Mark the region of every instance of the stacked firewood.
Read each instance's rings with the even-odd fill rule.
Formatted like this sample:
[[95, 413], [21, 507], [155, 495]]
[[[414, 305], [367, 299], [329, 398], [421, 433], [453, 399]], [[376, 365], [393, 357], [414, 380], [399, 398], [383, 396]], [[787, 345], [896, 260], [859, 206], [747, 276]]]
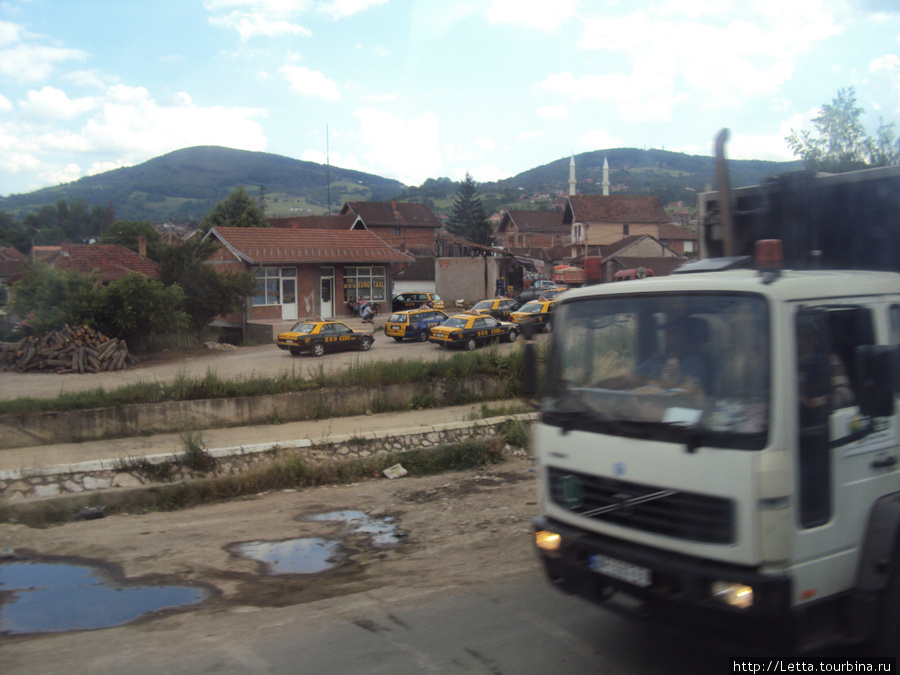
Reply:
[[52, 332], [41, 338], [27, 337], [17, 343], [3, 345], [0, 349], [0, 370], [11, 370], [20, 372], [47, 371], [62, 373], [94, 373], [120, 370], [137, 362], [129, 353], [126, 343], [116, 338], [108, 338], [87, 326], [71, 328], [66, 326], [61, 330]]

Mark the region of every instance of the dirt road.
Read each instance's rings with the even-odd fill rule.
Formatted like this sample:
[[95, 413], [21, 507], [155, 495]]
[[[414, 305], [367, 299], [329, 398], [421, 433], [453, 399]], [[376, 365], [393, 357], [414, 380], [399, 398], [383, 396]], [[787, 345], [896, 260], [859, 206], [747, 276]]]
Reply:
[[[222, 345], [215, 349], [202, 347], [141, 357], [137, 366], [113, 373], [75, 374], [0, 372], [0, 399], [6, 400], [22, 396], [41, 398], [55, 397], [62, 392], [80, 391], [101, 387], [108, 390], [133, 383], [158, 381], [170, 382], [180, 375], [202, 377], [210, 370], [222, 378], [231, 379], [240, 377], [275, 376], [285, 371], [309, 375], [318, 374], [320, 367], [325, 373], [354, 364], [363, 364], [381, 360], [436, 360], [450, 357], [452, 353], [431, 344], [406, 341], [398, 343], [381, 333], [376, 333], [376, 340], [370, 352], [347, 352], [328, 354], [319, 358], [308, 356], [294, 357], [273, 345], [238, 347]], [[503, 343], [498, 346], [502, 354], [520, 348], [521, 342], [511, 344]]]

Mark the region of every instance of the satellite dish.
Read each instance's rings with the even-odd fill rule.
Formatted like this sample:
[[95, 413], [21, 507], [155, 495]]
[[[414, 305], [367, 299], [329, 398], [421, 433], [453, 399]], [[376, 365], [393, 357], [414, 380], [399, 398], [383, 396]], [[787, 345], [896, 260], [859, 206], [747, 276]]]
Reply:
[[647, 272], [646, 268], [642, 266], [637, 269], [635, 273], [635, 277], [638, 279], [642, 279], [646, 277], [647, 276]]

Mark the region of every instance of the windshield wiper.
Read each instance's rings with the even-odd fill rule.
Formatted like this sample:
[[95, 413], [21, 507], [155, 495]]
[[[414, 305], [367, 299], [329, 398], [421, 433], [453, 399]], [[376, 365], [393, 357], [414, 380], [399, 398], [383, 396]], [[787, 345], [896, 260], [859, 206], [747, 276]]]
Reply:
[[691, 425], [684, 422], [643, 421], [635, 420], [618, 420], [617, 424], [621, 432], [628, 435], [651, 440], [667, 440], [674, 439], [684, 442], [689, 453], [694, 453], [706, 436], [706, 428], [696, 425]]

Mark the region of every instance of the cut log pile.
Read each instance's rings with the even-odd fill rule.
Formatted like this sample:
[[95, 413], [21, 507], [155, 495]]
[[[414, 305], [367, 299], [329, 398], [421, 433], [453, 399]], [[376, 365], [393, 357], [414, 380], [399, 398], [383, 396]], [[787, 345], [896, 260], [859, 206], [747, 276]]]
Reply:
[[28, 337], [17, 343], [3, 345], [0, 349], [0, 370], [10, 370], [20, 372], [95, 373], [121, 370], [136, 363], [136, 359], [128, 352], [126, 343], [116, 338], [108, 338], [87, 326], [73, 328], [67, 327], [40, 338]]

